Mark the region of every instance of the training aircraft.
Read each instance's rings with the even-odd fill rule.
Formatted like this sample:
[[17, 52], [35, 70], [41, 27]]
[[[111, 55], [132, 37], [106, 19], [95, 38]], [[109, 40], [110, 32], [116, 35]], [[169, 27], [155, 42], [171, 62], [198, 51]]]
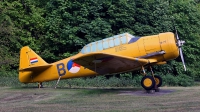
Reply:
[[19, 81], [23, 83], [33, 83], [37, 82], [39, 87], [42, 87], [42, 83], [48, 81], [57, 80], [55, 87], [55, 89], [60, 79], [65, 79], [83, 77], [90, 76], [107, 75], [111, 75], [134, 71], [139, 70], [143, 71], [144, 76], [141, 81], [141, 86], [146, 90], [152, 90], [157, 89], [161, 86], [162, 82], [162, 78], [154, 74], [151, 68], [151, 74], [149, 77], [146, 73], [145, 69], [150, 68], [154, 65], [158, 65], [165, 64], [169, 60], [177, 58], [180, 54], [183, 64], [185, 71], [186, 69], [181, 47], [185, 42], [185, 41], [180, 40], [177, 33], [168, 32], [162, 33], [155, 35], [139, 37], [126, 33], [121, 34], [117, 35], [94, 42], [85, 45], [79, 53], [75, 55], [56, 62], [50, 64], [46, 62], [30, 48], [28, 46], [22, 47], [20, 53], [19, 76]]

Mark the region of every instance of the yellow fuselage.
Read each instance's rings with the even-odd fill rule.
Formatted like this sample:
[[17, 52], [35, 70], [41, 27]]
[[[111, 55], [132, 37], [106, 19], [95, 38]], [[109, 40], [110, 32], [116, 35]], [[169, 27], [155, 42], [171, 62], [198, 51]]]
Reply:
[[[141, 58], [152, 59], [157, 60], [155, 64], [157, 64], [173, 59], [177, 58], [179, 54], [179, 52], [178, 48], [176, 44], [176, 39], [174, 38], [174, 34], [170, 32], [166, 32], [168, 33], [161, 33], [157, 35], [156, 35], [141, 37], [136, 41], [134, 42], [121, 45], [109, 48], [104, 50], [98, 51], [97, 52], [109, 53], [115, 55], [121, 55], [134, 58]], [[81, 53], [81, 52], [77, 54], [68, 58], [61, 60], [51, 64], [52, 66], [45, 70], [41, 70], [38, 67], [38, 71], [33, 72], [29, 71], [21, 71], [19, 74], [19, 78], [20, 82], [26, 83], [35, 82], [43, 82], [47, 81], [56, 80], [58, 79], [60, 75], [62, 75], [61, 79], [73, 78], [90, 76], [103, 75], [105, 74], [97, 74], [97, 73], [82, 66], [80, 66], [80, 71], [79, 69], [77, 73], [73, 73], [69, 71], [67, 67], [67, 63], [72, 59], [84, 54]], [[134, 68], [132, 68], [126, 67], [126, 70], [117, 70], [116, 73], [122, 73], [122, 72], [134, 70]], [[165, 52], [164, 53], [159, 55], [153, 55], [156, 53], [161, 51]]]

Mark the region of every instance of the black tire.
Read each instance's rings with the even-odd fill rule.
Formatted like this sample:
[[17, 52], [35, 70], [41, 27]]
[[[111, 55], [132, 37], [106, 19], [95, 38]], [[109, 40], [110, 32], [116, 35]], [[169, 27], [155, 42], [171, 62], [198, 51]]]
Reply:
[[157, 87], [160, 87], [162, 85], [162, 81], [163, 82], [161, 77], [156, 75], [154, 75], [155, 80]]
[[155, 85], [156, 83], [153, 77], [151, 76], [144, 76], [141, 81], [141, 83], [142, 87], [146, 90], [151, 90], [155, 88]]

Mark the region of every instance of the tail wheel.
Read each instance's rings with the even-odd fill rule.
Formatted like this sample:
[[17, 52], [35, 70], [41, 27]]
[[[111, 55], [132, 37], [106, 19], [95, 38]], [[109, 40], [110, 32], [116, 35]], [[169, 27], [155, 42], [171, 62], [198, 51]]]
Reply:
[[159, 76], [155, 75], [154, 77], [157, 87], [160, 87], [162, 84], [162, 78]]
[[41, 81], [39, 84], [38, 82], [38, 88], [43, 88], [43, 85]]
[[146, 90], [150, 90], [154, 88], [156, 83], [153, 77], [151, 76], [144, 76], [141, 81], [141, 83], [142, 87]]

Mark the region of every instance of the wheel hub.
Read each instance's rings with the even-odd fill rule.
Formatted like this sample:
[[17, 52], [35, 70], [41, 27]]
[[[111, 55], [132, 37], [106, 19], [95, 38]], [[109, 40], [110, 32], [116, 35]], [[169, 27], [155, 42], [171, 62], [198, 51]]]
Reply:
[[143, 82], [146, 87], [150, 87], [152, 84], [152, 83], [151, 79], [147, 78], [143, 81], [145, 82]]

